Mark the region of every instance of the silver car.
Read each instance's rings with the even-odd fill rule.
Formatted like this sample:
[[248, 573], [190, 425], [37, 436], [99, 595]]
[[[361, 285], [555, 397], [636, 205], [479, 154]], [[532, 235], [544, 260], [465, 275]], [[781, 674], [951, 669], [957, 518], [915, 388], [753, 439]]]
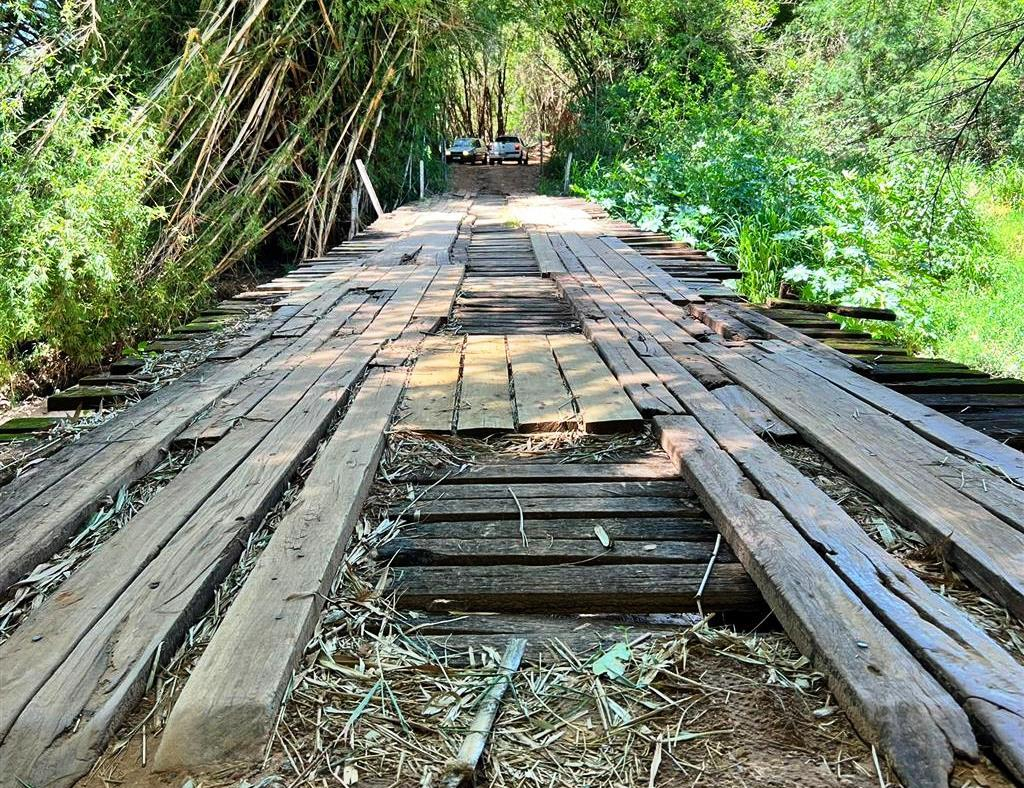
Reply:
[[457, 162], [468, 163], [486, 162], [488, 157], [488, 148], [481, 138], [461, 137], [455, 140], [445, 153], [445, 160], [449, 163]]
[[506, 161], [514, 161], [520, 164], [528, 164], [528, 153], [526, 145], [519, 136], [511, 135], [497, 136], [491, 147], [488, 157], [489, 163], [493, 165]]

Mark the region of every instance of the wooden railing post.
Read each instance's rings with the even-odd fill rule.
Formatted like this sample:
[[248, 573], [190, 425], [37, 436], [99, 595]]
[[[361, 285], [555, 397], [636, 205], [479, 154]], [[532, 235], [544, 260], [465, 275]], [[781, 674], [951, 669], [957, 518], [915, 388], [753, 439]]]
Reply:
[[573, 153], [569, 151], [566, 161], [563, 182], [563, 187], [562, 191], [563, 195], [568, 193], [571, 175], [571, 170], [573, 159]]
[[367, 171], [365, 165], [361, 159], [356, 159], [355, 163], [358, 172], [378, 218], [382, 216], [384, 212], [378, 198]]
[[359, 228], [359, 211], [361, 199], [361, 189], [357, 184], [350, 194], [350, 223], [348, 231], [348, 240], [352, 240], [358, 232]]

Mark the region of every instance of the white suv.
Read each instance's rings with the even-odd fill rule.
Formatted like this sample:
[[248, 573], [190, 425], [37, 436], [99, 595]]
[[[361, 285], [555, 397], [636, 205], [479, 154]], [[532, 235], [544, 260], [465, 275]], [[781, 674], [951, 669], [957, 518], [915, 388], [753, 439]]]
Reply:
[[528, 152], [525, 144], [519, 136], [502, 135], [496, 138], [490, 149], [488, 156], [488, 162], [493, 165], [506, 161], [515, 161], [519, 164], [528, 164]]

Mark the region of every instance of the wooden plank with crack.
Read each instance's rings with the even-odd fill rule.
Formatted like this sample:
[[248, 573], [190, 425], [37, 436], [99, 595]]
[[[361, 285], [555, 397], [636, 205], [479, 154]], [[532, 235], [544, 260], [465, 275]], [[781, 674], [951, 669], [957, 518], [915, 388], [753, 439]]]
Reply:
[[942, 463], [946, 454], [891, 417], [875, 409], [813, 373], [799, 374], [801, 367], [788, 365], [775, 355], [732, 348], [716, 348], [711, 359], [788, 421], [806, 440], [872, 494], [906, 524], [914, 528], [928, 543], [936, 546], [982, 591], [1024, 616], [1024, 534], [934, 474], [931, 464]]
[[690, 498], [642, 497], [606, 497], [524, 498], [516, 500], [507, 489], [505, 497], [488, 499], [470, 498], [466, 499], [446, 498], [411, 503], [394, 509], [391, 514], [415, 522], [516, 518], [521, 514], [528, 518], [547, 518], [619, 516], [650, 517], [693, 516], [701, 512], [699, 505]]
[[[45, 602], [0, 648], [6, 669], [0, 673], [0, 692], [6, 700], [0, 707], [0, 739], [6, 734], [23, 708], [107, 609], [203, 504], [254, 450], [316, 382], [323, 370], [304, 365], [283, 379], [253, 412], [253, 416], [218, 445], [202, 454], [150, 500], [147, 505], [61, 586], [60, 593]], [[337, 340], [330, 351], [337, 357], [349, 348], [353, 340]], [[346, 377], [336, 379], [342, 386], [354, 379], [362, 368], [357, 363]]]
[[665, 456], [645, 456], [637, 459], [613, 463], [586, 463], [539, 461], [526, 461], [516, 464], [505, 463], [473, 466], [462, 468], [456, 467], [432, 469], [417, 469], [396, 478], [403, 482], [431, 482], [442, 481], [447, 485], [484, 482], [518, 482], [522, 481], [551, 482], [571, 481], [577, 482], [613, 480], [618, 481], [676, 479], [676, 472]]
[[482, 434], [514, 430], [514, 426], [505, 339], [503, 335], [493, 336], [468, 336], [465, 346], [461, 387], [457, 415], [457, 432], [467, 434]]
[[609, 479], [601, 481], [578, 481], [570, 485], [540, 480], [509, 484], [483, 482], [456, 484], [437, 484], [426, 487], [412, 487], [410, 492], [417, 501], [478, 498], [485, 500], [506, 497], [513, 493], [520, 499], [543, 498], [555, 498], [559, 499], [601, 497], [655, 497], [674, 498], [691, 496], [692, 492], [678, 479], [630, 481], [626, 480]]
[[760, 436], [769, 436], [783, 440], [796, 437], [797, 432], [742, 386], [727, 385], [715, 389], [713, 395], [734, 413], [755, 433]]
[[[503, 566], [403, 567], [394, 569], [392, 588], [399, 592], [399, 604], [406, 609], [562, 613], [604, 613], [677, 612], [695, 609], [697, 592], [705, 573], [704, 563], [667, 565], [649, 564], [628, 564], [586, 567], [538, 566], [517, 567], [514, 576]], [[723, 563], [715, 568], [700, 597], [706, 611], [754, 612], [764, 609], [761, 596], [740, 564]]]
[[604, 320], [582, 320], [582, 329], [585, 336], [592, 341], [599, 354], [617, 379], [636, 408], [645, 415], [662, 415], [682, 412], [677, 402], [644, 363], [617, 329]]
[[642, 417], [624, 392], [621, 386], [588, 341], [576, 335], [550, 335], [548, 339], [558, 363], [573, 395], [586, 432], [608, 432], [636, 428], [642, 421]]
[[[592, 531], [586, 539], [529, 540], [525, 545], [519, 535], [509, 538], [448, 538], [402, 537], [394, 539], [377, 549], [375, 558], [392, 566], [461, 565], [551, 565], [584, 562], [589, 566], [617, 564], [649, 564], [708, 563], [712, 550], [712, 543], [706, 540], [690, 542], [682, 541], [651, 541], [629, 540], [605, 548]], [[726, 548], [715, 560], [727, 563], [736, 560]]]
[[509, 364], [514, 395], [517, 428], [522, 432], [562, 430], [575, 423], [576, 415], [572, 405], [572, 398], [564, 383], [546, 337], [542, 335], [509, 335], [507, 339]]
[[905, 783], [917, 786], [945, 786], [957, 756], [976, 757], [977, 745], [965, 713], [941, 686], [893, 636], [802, 537], [774, 504], [757, 496], [740, 469], [693, 417], [672, 416], [655, 419], [665, 449], [676, 461], [684, 478], [694, 489], [793, 641], [829, 679], [829, 686], [862, 736], [878, 745]]
[[[613, 541], [648, 541], [713, 542], [717, 534], [710, 521], [702, 519], [699, 513], [664, 517], [632, 517], [627, 513], [596, 518], [556, 519], [536, 519], [524, 518], [523, 529], [530, 541], [587, 540], [595, 539], [595, 526], [601, 526]], [[469, 520], [450, 522], [442, 521], [405, 524], [402, 531], [404, 536], [434, 539], [460, 539], [471, 533], [474, 539], [492, 539], [521, 540], [520, 522], [518, 518], [502, 520]]]
[[452, 428], [461, 363], [463, 337], [431, 337], [423, 340], [420, 353], [408, 383], [404, 401], [405, 412], [398, 425], [401, 430], [428, 432], [450, 432]]
[[403, 386], [405, 371], [380, 371], [368, 376], [336, 430], [317, 456], [317, 462], [294, 502], [290, 506], [188, 680], [165, 725], [156, 759], [157, 769], [200, 769], [223, 763], [260, 759], [275, 725], [278, 710], [294, 668], [305, 647], [335, 576], [374, 476], [385, 442], [385, 433]]
[[1019, 778], [1024, 776], [1024, 668], [954, 603], [934, 591], [865, 533], [862, 527], [814, 483], [758, 438], [682, 368], [671, 374], [670, 385], [677, 395], [686, 398], [697, 421], [744, 471], [766, 497], [782, 510], [805, 539], [917, 659], [950, 690], [995, 747], [1005, 765]]

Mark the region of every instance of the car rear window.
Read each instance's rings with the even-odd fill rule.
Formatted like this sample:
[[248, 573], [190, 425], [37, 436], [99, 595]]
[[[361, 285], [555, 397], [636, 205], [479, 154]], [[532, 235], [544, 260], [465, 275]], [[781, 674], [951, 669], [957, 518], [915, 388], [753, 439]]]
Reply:
[[469, 138], [457, 138], [453, 144], [458, 145], [467, 145], [472, 143], [472, 140]]
[[521, 142], [520, 138], [513, 136], [499, 136], [496, 141], [503, 143], [519, 143]]

